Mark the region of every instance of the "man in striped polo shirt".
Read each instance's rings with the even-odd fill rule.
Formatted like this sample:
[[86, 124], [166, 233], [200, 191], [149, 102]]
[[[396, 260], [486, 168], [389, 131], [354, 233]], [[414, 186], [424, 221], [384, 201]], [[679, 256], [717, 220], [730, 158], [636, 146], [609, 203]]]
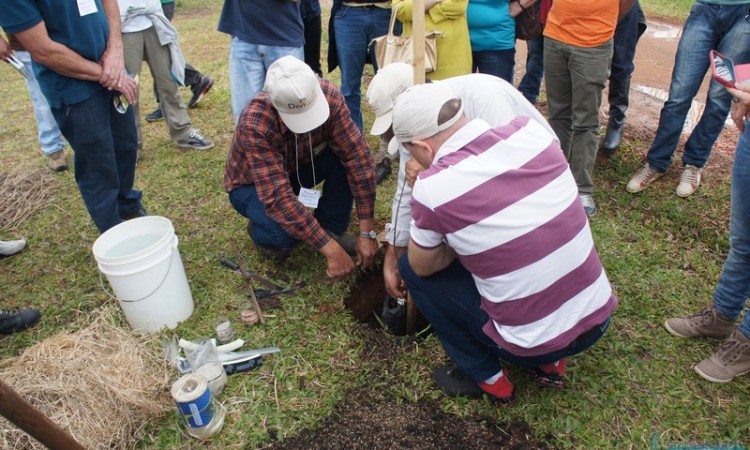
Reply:
[[[513, 387], [498, 359], [530, 369], [540, 383], [562, 388], [566, 357], [586, 350], [603, 335], [617, 302], [597, 254], [573, 176], [557, 141], [545, 128], [527, 117], [518, 117], [505, 126], [493, 128], [480, 119], [470, 121], [464, 116], [461, 100], [444, 84], [413, 86], [394, 101], [393, 128], [396, 137], [424, 168], [413, 187], [411, 231], [407, 254], [400, 259], [399, 270], [417, 305], [433, 326], [444, 347], [460, 370], [485, 392], [506, 405], [513, 404]], [[435, 377], [448, 394], [465, 394], [460, 383], [451, 383], [451, 377]]]

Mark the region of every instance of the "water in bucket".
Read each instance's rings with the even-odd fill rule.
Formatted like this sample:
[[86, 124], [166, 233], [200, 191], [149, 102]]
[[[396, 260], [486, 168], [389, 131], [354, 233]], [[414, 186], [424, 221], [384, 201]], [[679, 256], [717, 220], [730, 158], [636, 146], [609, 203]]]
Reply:
[[165, 326], [173, 328], [180, 322], [190, 317], [194, 308], [193, 300], [178, 248], [178, 241], [171, 222], [164, 217], [148, 216], [126, 221], [108, 230], [97, 239], [92, 249], [100, 270], [107, 278], [130, 325], [135, 329], [147, 332], [158, 332]]

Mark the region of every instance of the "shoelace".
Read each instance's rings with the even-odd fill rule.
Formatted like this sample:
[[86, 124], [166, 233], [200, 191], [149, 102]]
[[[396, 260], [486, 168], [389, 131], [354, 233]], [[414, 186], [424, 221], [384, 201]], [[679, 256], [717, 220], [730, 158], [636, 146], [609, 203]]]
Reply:
[[695, 325], [704, 325], [709, 324], [715, 320], [715, 312], [711, 308], [707, 308], [702, 311], [696, 313], [690, 317], [690, 321]]
[[721, 343], [717, 352], [717, 356], [719, 360], [726, 364], [730, 364], [736, 362], [744, 349], [748, 345], [737, 340], [732, 336]]
[[201, 133], [197, 130], [193, 130], [190, 134], [190, 138], [196, 139], [202, 141], [204, 140], [204, 138]]
[[698, 177], [700, 173], [700, 169], [696, 167], [692, 166], [686, 166], [681, 175], [680, 182], [688, 184], [694, 186], [698, 184]]
[[593, 208], [595, 207], [594, 202], [592, 197], [588, 195], [582, 195], [581, 194], [580, 199], [585, 209], [586, 208]]
[[17, 314], [17, 310], [0, 309], [0, 316], [11, 316]]
[[641, 183], [647, 183], [653, 178], [660, 173], [653, 169], [652, 169], [650, 165], [646, 164], [641, 174]]

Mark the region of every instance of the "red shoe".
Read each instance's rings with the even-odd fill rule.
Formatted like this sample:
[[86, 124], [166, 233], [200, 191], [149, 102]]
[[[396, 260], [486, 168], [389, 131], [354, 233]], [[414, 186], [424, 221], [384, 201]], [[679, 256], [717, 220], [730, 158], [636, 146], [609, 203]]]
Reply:
[[559, 360], [549, 364], [542, 365], [532, 369], [531, 370], [535, 377], [536, 381], [545, 386], [560, 389], [564, 388], [565, 383], [564, 380], [564, 376], [566, 365], [566, 359], [563, 358]]
[[503, 370], [503, 374], [494, 384], [488, 384], [484, 382], [479, 383], [479, 387], [486, 393], [490, 395], [491, 399], [496, 402], [508, 407], [512, 407], [515, 398], [514, 393], [514, 387]]

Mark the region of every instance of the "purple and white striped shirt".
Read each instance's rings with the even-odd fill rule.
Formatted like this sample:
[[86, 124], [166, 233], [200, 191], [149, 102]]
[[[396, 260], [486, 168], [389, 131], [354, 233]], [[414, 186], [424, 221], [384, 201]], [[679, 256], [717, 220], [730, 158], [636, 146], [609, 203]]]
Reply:
[[605, 321], [615, 309], [617, 302], [595, 249], [588, 221], [578, 197], [577, 187], [559, 145], [543, 127], [527, 117], [518, 117], [507, 125], [493, 129], [481, 119], [470, 121], [442, 145], [431, 166], [421, 173], [413, 188], [411, 239], [422, 248], [434, 248], [444, 241], [456, 251], [461, 262], [472, 274], [482, 299], [482, 307], [491, 319], [482, 329], [502, 348], [519, 356], [535, 356], [549, 353], [566, 347], [582, 333]]

